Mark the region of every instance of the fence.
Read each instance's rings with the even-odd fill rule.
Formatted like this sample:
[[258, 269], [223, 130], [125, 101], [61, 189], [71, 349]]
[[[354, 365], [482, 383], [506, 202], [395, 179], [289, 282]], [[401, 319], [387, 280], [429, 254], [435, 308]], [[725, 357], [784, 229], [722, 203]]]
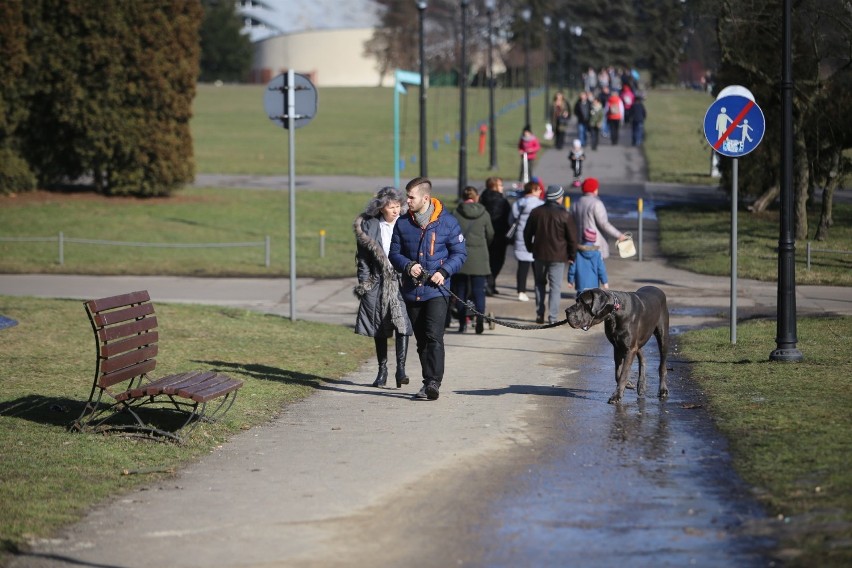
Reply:
[[813, 248], [811, 241], [808, 241], [806, 246], [807, 256], [807, 270], [810, 271], [811, 267], [811, 259], [812, 253], [817, 252], [821, 253], [842, 254], [852, 254], [852, 251], [840, 250], [818, 249]]
[[59, 232], [57, 237], [0, 237], [0, 242], [58, 242], [58, 260], [60, 265], [64, 265], [64, 245], [68, 243], [107, 246], [137, 247], [152, 248], [224, 248], [247, 247], [264, 247], [264, 263], [266, 268], [270, 268], [271, 254], [271, 238], [267, 235], [264, 241], [252, 242], [222, 243], [152, 243], [130, 242], [98, 240], [94, 239], [68, 238], [64, 236], [63, 232]]

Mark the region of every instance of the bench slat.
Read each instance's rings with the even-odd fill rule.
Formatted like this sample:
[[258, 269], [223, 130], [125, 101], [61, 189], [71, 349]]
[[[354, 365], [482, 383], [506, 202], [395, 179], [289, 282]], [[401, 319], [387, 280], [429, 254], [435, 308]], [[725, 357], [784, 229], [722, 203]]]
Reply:
[[101, 362], [100, 369], [102, 373], [107, 374], [150, 360], [154, 360], [158, 352], [158, 344], [154, 344], [141, 348], [132, 350], [126, 353], [105, 359]]
[[178, 388], [184, 386], [189, 387], [203, 381], [203, 372], [195, 370], [166, 376], [131, 391], [136, 396], [151, 396], [159, 394], [175, 394]]
[[98, 312], [94, 313], [94, 318], [95, 324], [99, 327], [103, 327], [126, 321], [138, 319], [146, 316], [153, 315], [154, 309], [152, 303], [143, 304], [107, 312]]
[[[153, 371], [156, 366], [156, 360], [152, 359], [131, 367], [117, 371], [113, 373], [102, 375], [98, 381], [98, 385], [104, 388], [107, 388], [116, 384], [149, 372]], [[115, 397], [119, 400], [125, 400], [127, 397], [119, 399]]]
[[158, 332], [152, 331], [130, 336], [128, 338], [101, 345], [100, 355], [105, 358], [114, 357], [122, 353], [145, 346], [157, 343], [158, 339]]
[[102, 342], [111, 341], [146, 331], [156, 329], [158, 324], [156, 316], [151, 316], [143, 319], [127, 323], [106, 328], [102, 328], [98, 330], [98, 339]]
[[96, 313], [105, 310], [113, 309], [118, 307], [141, 303], [150, 301], [150, 297], [148, 291], [137, 291], [135, 292], [87, 301], [86, 304], [89, 308], [91, 312]]
[[191, 399], [201, 403], [217, 398], [240, 388], [243, 384], [243, 382], [239, 380], [226, 377], [227, 380], [203, 390], [192, 394]]

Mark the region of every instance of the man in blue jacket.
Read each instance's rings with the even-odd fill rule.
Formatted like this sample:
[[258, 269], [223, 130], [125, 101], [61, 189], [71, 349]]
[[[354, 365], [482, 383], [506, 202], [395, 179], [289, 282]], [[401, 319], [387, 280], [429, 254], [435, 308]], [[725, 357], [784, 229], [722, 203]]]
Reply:
[[433, 198], [431, 181], [423, 176], [410, 181], [406, 186], [408, 214], [398, 220], [394, 228], [389, 255], [390, 262], [403, 276], [402, 292], [417, 343], [417, 350], [422, 368], [423, 386], [414, 398], [434, 400], [439, 397], [439, 390], [443, 379], [445, 362], [444, 331], [449, 302], [450, 277], [460, 270], [467, 257], [465, 240], [457, 220], [438, 199]]

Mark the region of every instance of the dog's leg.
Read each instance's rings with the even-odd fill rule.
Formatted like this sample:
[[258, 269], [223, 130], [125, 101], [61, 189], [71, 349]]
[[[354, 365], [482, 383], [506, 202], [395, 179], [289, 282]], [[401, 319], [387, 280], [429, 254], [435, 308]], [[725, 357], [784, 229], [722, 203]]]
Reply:
[[[624, 391], [627, 385], [629, 374], [635, 354], [635, 350], [626, 350], [617, 350], [616, 358], [617, 380], [617, 386], [616, 390], [611, 396], [608, 401], [609, 404], [621, 403]], [[620, 363], [618, 355], [621, 355]]]
[[658, 397], [661, 399], [667, 398], [669, 393], [667, 386], [667, 358], [669, 338], [668, 327], [668, 319], [667, 314], [662, 319], [661, 325], [655, 329], [655, 335], [657, 342], [660, 357], [659, 372], [659, 386]]
[[[636, 388], [637, 392], [637, 396], [642, 397], [645, 395], [646, 387], [646, 362], [643, 350], [641, 347], [637, 352], [637, 356], [639, 365], [639, 379]], [[626, 388], [630, 388], [629, 383]]]

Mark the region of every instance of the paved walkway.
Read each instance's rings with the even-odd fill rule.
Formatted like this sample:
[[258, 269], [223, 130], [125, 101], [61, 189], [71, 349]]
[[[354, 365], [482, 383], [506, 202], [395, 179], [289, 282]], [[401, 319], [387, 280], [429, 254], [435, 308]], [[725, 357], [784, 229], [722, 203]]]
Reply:
[[[490, 536], [481, 534], [489, 506], [505, 496], [506, 485], [562, 435], [554, 424], [573, 414], [576, 432], [590, 431], [575, 442], [591, 461], [575, 464], [582, 478], [599, 480], [605, 493], [609, 470], [617, 470], [621, 482], [645, 462], [620, 463], [594, 469], [601, 452], [592, 433], [608, 430], [581, 413], [587, 408], [620, 419], [605, 402], [613, 385], [592, 372], [611, 378], [610, 359], [600, 327], [585, 333], [564, 327], [540, 331], [521, 331], [501, 326], [482, 335], [447, 333], [447, 379], [438, 402], [413, 402], [409, 396], [420, 387], [415, 380], [404, 390], [369, 388], [375, 371], [372, 361], [340, 381], [328, 381], [309, 399], [287, 407], [278, 420], [235, 436], [232, 441], [168, 480], [99, 506], [81, 521], [48, 540], [33, 542], [33, 552], [12, 561], [12, 567], [94, 566], [151, 567], [393, 566], [512, 565], [506, 560], [488, 560]], [[0, 294], [84, 298], [147, 288], [156, 301], [196, 302], [228, 305], [288, 316], [288, 280], [278, 280], [0, 275]], [[629, 290], [652, 283], [667, 292], [675, 330], [698, 325], [725, 325], [730, 294], [728, 278], [700, 276], [670, 268], [656, 255], [654, 223], [648, 222], [643, 261], [609, 259], [612, 288]], [[721, 198], [712, 190], [645, 184], [641, 155], [635, 148], [602, 146], [587, 166], [587, 174], [601, 178], [603, 195], [654, 200]], [[352, 326], [356, 307], [351, 280], [298, 280], [298, 317]], [[852, 313], [852, 294], [848, 288], [797, 287], [799, 313]], [[488, 309], [502, 318], [530, 322], [535, 314], [532, 303], [519, 303], [514, 296], [514, 263], [510, 260], [498, 281], [500, 294], [488, 299]], [[774, 284], [740, 280], [739, 301], [740, 313], [773, 315], [777, 293]], [[568, 164], [563, 155], [551, 152], [543, 156], [537, 172], [547, 182], [568, 181]], [[695, 478], [708, 463], [702, 460], [676, 462], [680, 453], [671, 452], [681, 479]], [[642, 416], [644, 408], [662, 418], [669, 412], [651, 396], [642, 406], [625, 405], [631, 421]], [[703, 543], [711, 551], [721, 539], [708, 512]], [[618, 546], [605, 546], [597, 565], [613, 565]], [[685, 389], [673, 388], [669, 410], [690, 399]], [[614, 211], [615, 225], [635, 231], [635, 219]], [[688, 499], [674, 496], [669, 508], [686, 511]], [[645, 558], [666, 559], [668, 542]], [[677, 518], [673, 527], [696, 521], [699, 516]], [[410, 373], [418, 368], [412, 347]], [[671, 492], [677, 484], [677, 478], [665, 482]], [[620, 449], [613, 459], [625, 460]]]

